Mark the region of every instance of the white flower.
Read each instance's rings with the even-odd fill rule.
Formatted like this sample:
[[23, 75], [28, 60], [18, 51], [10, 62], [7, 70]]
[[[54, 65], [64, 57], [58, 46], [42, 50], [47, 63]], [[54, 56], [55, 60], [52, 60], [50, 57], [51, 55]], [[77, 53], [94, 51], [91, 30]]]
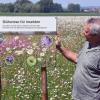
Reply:
[[67, 96], [65, 94], [61, 94], [63, 96]]
[[41, 58], [42, 57], [46, 55], [44, 53], [40, 53]]
[[51, 96], [50, 100], [54, 100]]
[[27, 55], [28, 53], [29, 55], [33, 54], [33, 49], [27, 49], [26, 53], [27, 51]]
[[53, 96], [56, 97], [57, 97], [57, 95]]
[[53, 63], [56, 63], [56, 60], [54, 60]]
[[31, 40], [31, 37], [29, 37], [28, 40]]
[[56, 50], [51, 50], [52, 53], [56, 52], [54, 51]]
[[17, 50], [19, 51], [15, 51], [16, 56], [17, 55], [20, 55], [24, 53], [23, 50]]
[[57, 71], [57, 68], [55, 68], [54, 71]]
[[42, 58], [37, 58], [38, 61], [42, 61]]
[[13, 39], [18, 40], [19, 38], [19, 36], [17, 36]]
[[37, 44], [38, 43], [35, 43], [31, 44], [35, 47]]
[[25, 48], [22, 48], [22, 51], [25, 51]]
[[27, 46], [27, 49], [32, 49], [32, 46]]
[[50, 58], [53, 58], [53, 55], [51, 55]]
[[42, 52], [46, 52], [47, 48], [43, 48], [42, 51]]
[[67, 81], [65, 81], [64, 84], [67, 84]]
[[8, 47], [7, 46], [6, 51], [10, 51], [10, 48]]
[[54, 87], [56, 88], [60, 87], [58, 86], [58, 85]]

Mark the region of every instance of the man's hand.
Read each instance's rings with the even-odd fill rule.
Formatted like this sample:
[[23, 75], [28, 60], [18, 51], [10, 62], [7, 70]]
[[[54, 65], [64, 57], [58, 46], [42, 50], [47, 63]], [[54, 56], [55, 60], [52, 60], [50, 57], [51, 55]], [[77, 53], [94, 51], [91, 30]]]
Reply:
[[61, 44], [61, 40], [59, 36], [58, 36], [54, 39], [56, 40], [55, 44], [56, 42], [56, 48], [61, 52], [64, 57], [73, 62], [76, 64], [77, 62], [77, 54], [73, 52], [67, 48], [62, 47]]
[[56, 47], [59, 51], [61, 48], [61, 40], [59, 36], [58, 36], [55, 38], [56, 42], [55, 40]]

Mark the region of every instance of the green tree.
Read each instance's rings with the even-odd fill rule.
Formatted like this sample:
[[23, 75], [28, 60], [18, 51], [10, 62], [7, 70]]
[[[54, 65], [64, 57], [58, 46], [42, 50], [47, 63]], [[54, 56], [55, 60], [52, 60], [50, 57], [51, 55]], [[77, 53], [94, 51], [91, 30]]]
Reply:
[[75, 4], [72, 3], [68, 4], [68, 11], [71, 12], [80, 12], [80, 5], [79, 4]]
[[14, 12], [25, 13], [29, 13], [34, 12], [32, 13], [37, 12], [62, 12], [63, 10], [62, 6], [60, 5], [62, 4], [54, 3], [53, 4], [53, 0], [41, 0], [39, 1], [35, 4], [34, 5], [31, 1], [27, 0], [15, 0], [17, 1], [13, 4], [9, 3], [3, 4], [1, 2], [0, 7], [0, 12]]
[[4, 4], [0, 3], [0, 12], [3, 12], [4, 10]]
[[63, 11], [63, 9], [61, 5], [62, 4], [54, 3], [53, 4], [53, 0], [40, 0], [39, 5], [40, 3], [41, 12], [59, 12]]
[[27, 0], [16, 0], [15, 4], [20, 4], [21, 6], [24, 2], [25, 4], [28, 3], [33, 3], [31, 1]]
[[75, 7], [75, 12], [80, 12], [81, 8], [79, 4], [76, 4]]
[[13, 12], [14, 10], [14, 5], [12, 3], [2, 4], [1, 2], [0, 7], [0, 12]]
[[41, 12], [40, 4], [37, 3], [33, 5], [31, 11], [31, 12], [35, 13], [39, 12], [37, 13]]
[[61, 4], [56, 3], [55, 2], [51, 8], [52, 9], [51, 12], [63, 12], [63, 8], [62, 8]]
[[38, 2], [40, 5], [41, 12], [50, 12], [50, 7], [53, 3], [53, 0], [40, 0], [40, 2]]
[[17, 0], [14, 5], [15, 5], [14, 12], [23, 12], [30, 13], [32, 8], [33, 4], [31, 1], [27, 0]]
[[14, 12], [14, 4], [10, 3], [6, 4], [6, 6], [7, 7], [9, 12]]

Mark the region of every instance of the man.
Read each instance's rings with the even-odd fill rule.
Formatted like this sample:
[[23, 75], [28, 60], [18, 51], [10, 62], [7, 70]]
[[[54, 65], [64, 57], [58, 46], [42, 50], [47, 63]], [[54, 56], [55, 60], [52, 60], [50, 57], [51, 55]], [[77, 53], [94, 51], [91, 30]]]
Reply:
[[93, 18], [89, 19], [85, 25], [83, 33], [86, 39], [86, 43], [84, 45], [82, 49], [79, 53], [80, 54], [77, 54], [66, 48], [62, 47], [60, 42], [58, 39], [56, 42], [56, 47], [63, 55], [64, 56], [68, 59], [76, 64], [76, 70], [73, 77], [73, 88], [72, 95], [74, 100], [100, 100], [100, 18]]

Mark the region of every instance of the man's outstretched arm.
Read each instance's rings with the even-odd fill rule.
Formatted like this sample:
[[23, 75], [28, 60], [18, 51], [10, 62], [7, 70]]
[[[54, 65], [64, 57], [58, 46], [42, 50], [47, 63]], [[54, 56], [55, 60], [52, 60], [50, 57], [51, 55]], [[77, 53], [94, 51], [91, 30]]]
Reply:
[[78, 54], [73, 52], [70, 50], [61, 46], [61, 43], [58, 39], [56, 42], [56, 48], [61, 52], [64, 57], [76, 64], [77, 62], [77, 58]]
[[62, 47], [61, 46], [58, 50], [61, 52], [64, 57], [76, 64], [77, 62], [77, 58], [78, 54], [73, 52], [70, 50], [66, 48]]

